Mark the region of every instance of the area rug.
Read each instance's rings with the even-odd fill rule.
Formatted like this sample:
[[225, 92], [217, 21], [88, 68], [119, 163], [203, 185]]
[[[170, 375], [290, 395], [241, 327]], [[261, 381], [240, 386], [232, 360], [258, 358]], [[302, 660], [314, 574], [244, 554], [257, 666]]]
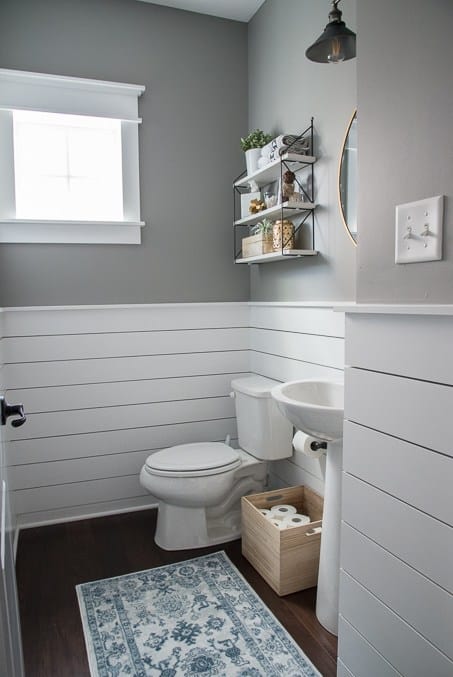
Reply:
[[233, 565], [223, 551], [182, 562], [122, 576], [78, 585], [76, 589], [80, 607], [91, 673], [92, 677], [212, 677], [216, 676], [243, 677], [322, 677], [309, 660]]

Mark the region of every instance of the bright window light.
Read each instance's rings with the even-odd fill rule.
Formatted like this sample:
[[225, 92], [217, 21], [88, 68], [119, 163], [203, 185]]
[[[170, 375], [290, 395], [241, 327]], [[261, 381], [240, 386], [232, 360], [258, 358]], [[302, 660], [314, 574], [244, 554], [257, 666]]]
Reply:
[[123, 192], [121, 126], [120, 120], [79, 115], [60, 114], [29, 111], [13, 111], [15, 195], [17, 219], [89, 221], [123, 221]]

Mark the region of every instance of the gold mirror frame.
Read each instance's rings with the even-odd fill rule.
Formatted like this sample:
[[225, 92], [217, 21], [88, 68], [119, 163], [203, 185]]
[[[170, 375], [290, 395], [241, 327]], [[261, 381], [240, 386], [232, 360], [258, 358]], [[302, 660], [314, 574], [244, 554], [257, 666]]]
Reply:
[[357, 118], [357, 109], [355, 109], [348, 123], [341, 148], [338, 167], [338, 178], [337, 182], [338, 200], [339, 209], [343, 225], [352, 243], [357, 247], [357, 230], [354, 235], [349, 228], [344, 211], [341, 188], [341, 180], [344, 157], [345, 157], [345, 151], [352, 125]]

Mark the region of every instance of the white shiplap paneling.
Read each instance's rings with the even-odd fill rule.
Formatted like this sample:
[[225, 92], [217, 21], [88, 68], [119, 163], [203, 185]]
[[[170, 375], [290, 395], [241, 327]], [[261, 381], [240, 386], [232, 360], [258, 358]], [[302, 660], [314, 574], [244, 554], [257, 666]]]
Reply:
[[198, 421], [193, 422], [187, 421], [165, 425], [90, 433], [86, 433], [12, 441], [8, 444], [9, 462], [13, 475], [19, 478], [20, 474], [14, 475], [14, 466], [61, 461], [67, 459], [77, 459], [89, 468], [92, 457], [146, 450], [157, 450], [164, 447], [192, 442], [223, 441], [227, 433], [236, 438], [236, 418], [217, 419]]
[[71, 411], [55, 412], [28, 415], [27, 425], [20, 428], [11, 428], [8, 432], [8, 440], [16, 440], [48, 437], [114, 430], [163, 425], [189, 421], [197, 421], [227, 418], [234, 416], [234, 405], [230, 397], [227, 395], [222, 397], [188, 400], [180, 400], [173, 402], [161, 402], [149, 404], [125, 405], [119, 406], [88, 409], [75, 409]]
[[344, 521], [411, 566], [420, 573], [453, 594], [453, 528], [416, 509], [380, 490], [345, 473], [343, 484], [343, 497], [342, 516]]
[[[338, 381], [343, 379], [344, 355], [344, 313], [334, 312], [333, 307], [325, 303], [318, 306], [312, 304], [258, 303], [251, 305], [251, 371], [282, 382], [299, 379], [322, 379]], [[300, 454], [294, 453], [292, 458], [273, 463], [271, 467], [271, 481], [276, 486], [306, 484], [319, 493], [324, 494], [325, 459], [315, 460]]]
[[[104, 383], [94, 383], [83, 385], [62, 386], [47, 388], [20, 389], [15, 391], [14, 395], [16, 399], [23, 401], [29, 414], [91, 408], [121, 406], [126, 402], [131, 405], [216, 397], [220, 397], [229, 391], [232, 375], [228, 374], [201, 375], [200, 376], [163, 378], [132, 381]], [[233, 377], [245, 375], [233, 373]]]
[[453, 595], [446, 591], [359, 532], [348, 525], [343, 523], [341, 538], [343, 546], [342, 566], [351, 576], [391, 609], [452, 660], [453, 656], [452, 631], [453, 627]]
[[453, 457], [453, 448], [451, 442], [451, 416], [453, 409], [453, 387], [445, 385], [396, 376], [354, 368], [347, 368], [345, 375], [346, 386], [345, 393], [345, 417], [349, 420], [448, 455]]
[[284, 331], [251, 328], [251, 350], [270, 355], [275, 355], [309, 363], [316, 365], [332, 367], [338, 369], [342, 369], [344, 364], [344, 340], [339, 338]]
[[268, 329], [312, 335], [343, 338], [345, 333], [344, 314], [340, 312], [332, 312], [332, 307], [327, 304], [317, 306], [313, 305], [278, 303], [273, 302], [268, 304], [262, 303], [251, 304], [250, 321], [250, 327], [255, 328]]
[[344, 471], [377, 487], [416, 508], [445, 522], [453, 527], [453, 501], [444, 499], [450, 495], [453, 484], [453, 460], [450, 456], [434, 452], [417, 444], [410, 443], [389, 435], [346, 421], [344, 428]]
[[213, 374], [223, 374], [243, 372], [249, 370], [249, 350], [236, 350], [235, 351], [190, 353], [113, 358], [87, 359], [83, 360], [10, 364], [5, 366], [5, 380], [17, 389], [42, 387], [133, 381]]
[[400, 315], [366, 314], [362, 315], [347, 316], [348, 332], [348, 340], [346, 346], [346, 364], [356, 367], [380, 372], [453, 385], [453, 362], [443, 350], [436, 350], [440, 340], [445, 347], [453, 345], [453, 322], [451, 316], [425, 316], [423, 320], [418, 315]]
[[341, 616], [339, 617], [339, 653], [348, 666], [349, 670], [344, 666], [343, 661], [339, 661], [342, 667], [338, 669], [337, 677], [344, 675], [357, 675], [363, 677], [401, 677], [401, 673], [397, 672], [352, 625]]
[[161, 330], [157, 331], [72, 335], [17, 337], [4, 339], [4, 360], [6, 364], [30, 362], [69, 360], [79, 360], [112, 357], [118, 358], [147, 355], [161, 355], [211, 352], [230, 350], [242, 350], [248, 347], [248, 328], [211, 328], [207, 329]]
[[430, 674], [439, 677], [450, 677], [453, 673], [453, 662], [423, 637], [412, 627], [350, 576], [342, 571], [340, 582], [340, 602], [342, 609], [342, 614], [353, 627], [359, 630], [361, 635], [401, 674], [409, 677], [425, 677]]
[[126, 509], [146, 506], [156, 502], [139, 484], [138, 476], [141, 465], [148, 454], [163, 447], [190, 441], [223, 440], [227, 434], [237, 437], [233, 403], [229, 396], [231, 379], [249, 371], [249, 349], [248, 308], [246, 304], [175, 304], [171, 305], [100, 307], [13, 309], [5, 310], [5, 377], [11, 398], [23, 401], [28, 414], [27, 424], [20, 429], [8, 428], [8, 454], [15, 507], [22, 525]]
[[139, 332], [166, 330], [249, 327], [249, 311], [247, 303], [214, 303], [192, 304], [182, 304], [134, 305], [52, 307], [8, 308], [4, 320], [4, 337], [51, 335]]
[[[236, 432], [233, 403], [228, 396], [232, 377], [251, 371], [281, 381], [303, 378], [342, 379], [344, 318], [327, 304], [230, 304], [166, 304], [150, 306], [106, 306], [8, 309], [5, 314], [5, 381], [12, 398], [23, 401], [30, 417], [23, 429], [9, 429], [8, 455], [16, 507], [23, 525], [96, 514], [118, 509], [137, 508], [154, 502], [137, 483], [138, 468], [147, 454], [166, 446], [195, 441], [223, 440], [228, 433], [234, 441]], [[278, 485], [306, 483], [323, 494], [324, 463], [298, 455], [274, 465], [273, 481]]]
[[342, 560], [344, 571], [340, 609], [351, 625], [340, 624], [339, 658], [354, 673], [357, 669], [356, 658], [363, 653], [364, 636], [387, 661], [402, 674], [417, 677], [427, 673], [441, 675], [453, 674], [453, 653], [451, 649], [453, 617], [453, 513], [451, 507], [451, 487], [453, 480], [453, 455], [450, 430], [453, 407], [453, 371], [450, 356], [453, 333], [452, 312], [429, 307], [429, 313], [421, 308], [391, 306], [387, 308], [365, 308], [346, 317], [346, 357], [345, 402], [344, 454]]

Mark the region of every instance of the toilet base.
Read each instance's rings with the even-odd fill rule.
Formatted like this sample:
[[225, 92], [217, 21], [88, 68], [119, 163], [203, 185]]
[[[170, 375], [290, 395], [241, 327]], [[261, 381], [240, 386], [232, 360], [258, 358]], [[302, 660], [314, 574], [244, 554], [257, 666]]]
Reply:
[[208, 508], [189, 508], [160, 503], [156, 531], [154, 539], [156, 544], [161, 548], [168, 551], [200, 548], [225, 543], [239, 538], [241, 534], [241, 519], [240, 502], [225, 514], [219, 517], [210, 517]]

